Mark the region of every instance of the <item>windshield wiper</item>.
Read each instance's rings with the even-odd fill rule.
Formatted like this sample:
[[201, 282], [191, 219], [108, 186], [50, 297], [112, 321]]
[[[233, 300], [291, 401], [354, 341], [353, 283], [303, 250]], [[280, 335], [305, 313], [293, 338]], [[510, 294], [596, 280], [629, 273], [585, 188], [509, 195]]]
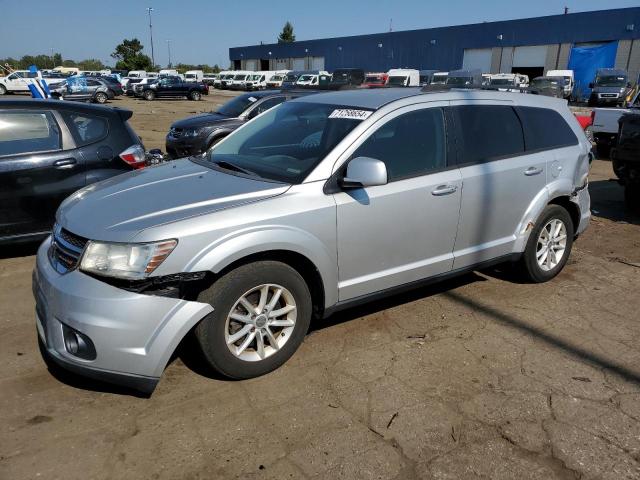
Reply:
[[249, 170], [224, 160], [219, 160], [211, 162], [221, 167], [228, 170], [232, 170], [253, 176], [259, 176], [258, 174]]

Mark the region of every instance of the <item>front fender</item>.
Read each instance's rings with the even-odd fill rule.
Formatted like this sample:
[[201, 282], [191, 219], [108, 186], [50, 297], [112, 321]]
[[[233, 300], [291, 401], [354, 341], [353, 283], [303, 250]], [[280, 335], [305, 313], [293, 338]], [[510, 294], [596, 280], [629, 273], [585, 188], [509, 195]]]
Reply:
[[198, 252], [186, 267], [185, 272], [210, 271], [218, 273], [233, 263], [250, 255], [272, 251], [288, 251], [302, 255], [314, 264], [322, 279], [324, 287], [325, 307], [331, 306], [337, 302], [337, 259], [327, 249], [322, 241], [307, 231], [290, 226], [274, 225], [263, 225], [234, 232], [217, 240]]

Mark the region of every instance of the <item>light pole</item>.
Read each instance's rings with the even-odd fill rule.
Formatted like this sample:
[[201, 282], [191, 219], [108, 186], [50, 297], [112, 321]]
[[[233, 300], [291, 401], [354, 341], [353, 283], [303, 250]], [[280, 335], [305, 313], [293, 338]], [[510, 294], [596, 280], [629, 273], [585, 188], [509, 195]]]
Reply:
[[153, 10], [152, 6], [147, 8], [149, 18], [150, 38], [151, 43], [152, 57], [152, 63], [154, 70], [155, 68], [154, 47], [153, 43], [152, 26], [151, 14]]
[[171, 58], [171, 47], [170, 49], [171, 40], [166, 40], [168, 49], [168, 68], [170, 68], [172, 67]]

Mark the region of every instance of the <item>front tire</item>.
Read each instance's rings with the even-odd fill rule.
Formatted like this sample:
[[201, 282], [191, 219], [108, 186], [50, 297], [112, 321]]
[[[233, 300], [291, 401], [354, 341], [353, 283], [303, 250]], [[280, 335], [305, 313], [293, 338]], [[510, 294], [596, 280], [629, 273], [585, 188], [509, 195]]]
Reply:
[[195, 335], [208, 364], [219, 373], [234, 379], [245, 379], [260, 376], [278, 368], [292, 356], [302, 342], [309, 327], [312, 311], [311, 297], [307, 284], [297, 271], [284, 263], [273, 261], [260, 261], [239, 267], [227, 273], [198, 296], [198, 301], [209, 303], [215, 310], [202, 320], [195, 329]]
[[148, 101], [151, 101], [155, 99], [155, 93], [152, 91], [154, 90], [146, 90], [143, 94], [144, 99]]
[[540, 283], [548, 281], [555, 277], [562, 270], [569, 258], [574, 238], [574, 229], [572, 220], [566, 209], [558, 205], [548, 205], [544, 210], [530, 235], [526, 248], [520, 261], [521, 272], [526, 280], [536, 283]]

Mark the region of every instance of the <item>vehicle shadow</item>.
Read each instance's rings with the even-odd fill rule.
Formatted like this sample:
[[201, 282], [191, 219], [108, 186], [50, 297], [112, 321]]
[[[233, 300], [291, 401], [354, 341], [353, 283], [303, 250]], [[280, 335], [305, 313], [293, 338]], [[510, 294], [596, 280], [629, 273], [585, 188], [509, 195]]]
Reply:
[[634, 224], [635, 225], [640, 225], [640, 215], [633, 213], [626, 208], [624, 200], [624, 187], [620, 185], [614, 180], [600, 180], [589, 183], [589, 191], [591, 199], [591, 208], [592, 212], [595, 216], [605, 218], [617, 222]]

